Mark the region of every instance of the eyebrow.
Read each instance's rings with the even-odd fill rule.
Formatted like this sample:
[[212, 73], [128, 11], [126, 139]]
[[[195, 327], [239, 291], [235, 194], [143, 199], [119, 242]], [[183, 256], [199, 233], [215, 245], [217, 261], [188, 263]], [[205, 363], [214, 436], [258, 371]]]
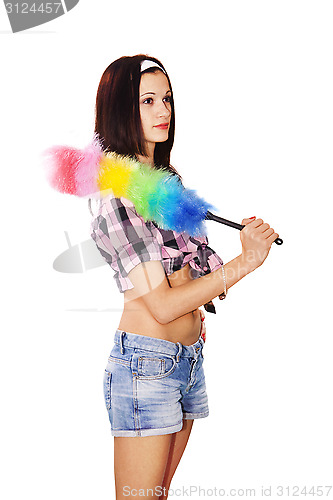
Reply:
[[[148, 93], [141, 94], [141, 96], [139, 97], [141, 97], [148, 94], [156, 95], [156, 93], [152, 92], [146, 92]], [[165, 94], [165, 95], [170, 92], [171, 94], [171, 90], [168, 90]]]

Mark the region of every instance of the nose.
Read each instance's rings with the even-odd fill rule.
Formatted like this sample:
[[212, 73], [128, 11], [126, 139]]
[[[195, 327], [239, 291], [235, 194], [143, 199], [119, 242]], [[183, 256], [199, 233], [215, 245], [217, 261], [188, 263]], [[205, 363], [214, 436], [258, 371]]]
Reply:
[[158, 104], [157, 114], [161, 117], [169, 117], [171, 114], [171, 108], [170, 104], [163, 101], [160, 101]]

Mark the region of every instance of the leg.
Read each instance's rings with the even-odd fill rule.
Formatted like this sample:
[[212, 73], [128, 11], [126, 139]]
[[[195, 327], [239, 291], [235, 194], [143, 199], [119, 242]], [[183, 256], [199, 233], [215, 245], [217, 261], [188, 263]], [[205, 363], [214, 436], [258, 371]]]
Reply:
[[172, 434], [169, 454], [168, 459], [166, 466], [165, 473], [163, 481], [163, 493], [165, 490], [165, 495], [160, 496], [160, 500], [166, 499], [168, 495], [168, 491], [172, 479], [182, 456], [186, 446], [192, 429], [193, 423], [193, 419], [184, 420], [183, 421], [183, 428], [179, 432]]
[[[155, 488], [162, 485], [169, 454], [170, 447], [173, 434], [143, 437], [114, 437], [114, 467], [116, 490], [116, 499], [119, 500], [125, 498], [152, 497], [156, 499]], [[139, 490], [143, 490], [145, 495], [141, 494]], [[147, 495], [147, 489], [151, 490]], [[133, 490], [132, 495], [128, 493]]]

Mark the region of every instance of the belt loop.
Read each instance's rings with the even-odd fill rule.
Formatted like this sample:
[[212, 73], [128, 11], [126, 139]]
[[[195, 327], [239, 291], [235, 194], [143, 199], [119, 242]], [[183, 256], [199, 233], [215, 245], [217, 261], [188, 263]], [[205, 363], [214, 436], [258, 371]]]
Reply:
[[124, 354], [123, 340], [123, 336], [125, 333], [123, 330], [120, 335], [120, 346], [121, 354]]
[[177, 364], [179, 362], [179, 358], [182, 352], [182, 344], [179, 342], [177, 342], [178, 350], [178, 352], [176, 356], [176, 360]]

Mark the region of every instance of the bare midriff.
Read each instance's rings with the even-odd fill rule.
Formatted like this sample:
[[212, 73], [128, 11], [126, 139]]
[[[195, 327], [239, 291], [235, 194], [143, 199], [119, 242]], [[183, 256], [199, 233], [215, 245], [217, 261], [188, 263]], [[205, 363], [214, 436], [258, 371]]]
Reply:
[[[194, 343], [199, 339], [201, 327], [201, 322], [200, 313], [198, 308], [166, 324], [160, 324], [152, 315], [146, 305], [142, 297], [135, 298], [135, 290], [131, 289], [124, 292], [124, 310], [118, 328], [123, 331], [166, 340], [174, 343], [179, 342], [185, 345], [190, 345]], [[167, 277], [171, 288], [181, 285], [191, 280], [190, 267], [188, 263], [186, 266]], [[164, 307], [163, 303], [160, 307]]]

